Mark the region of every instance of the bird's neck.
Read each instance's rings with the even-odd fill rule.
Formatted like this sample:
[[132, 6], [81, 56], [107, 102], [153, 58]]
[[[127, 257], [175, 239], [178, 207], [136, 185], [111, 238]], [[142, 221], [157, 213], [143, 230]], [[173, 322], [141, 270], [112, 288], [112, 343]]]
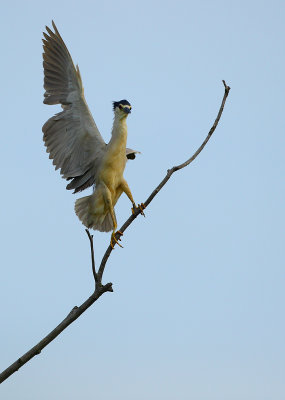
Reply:
[[126, 147], [127, 137], [127, 129], [126, 118], [121, 119], [117, 117], [115, 117], [112, 130], [112, 135], [111, 139], [109, 143], [111, 145]]

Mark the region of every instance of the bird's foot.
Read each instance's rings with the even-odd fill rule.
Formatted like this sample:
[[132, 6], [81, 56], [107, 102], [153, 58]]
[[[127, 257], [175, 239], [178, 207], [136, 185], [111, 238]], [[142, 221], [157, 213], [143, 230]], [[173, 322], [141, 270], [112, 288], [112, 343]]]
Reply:
[[140, 210], [140, 214], [144, 216], [145, 217], [144, 211], [143, 210], [147, 207], [143, 204], [145, 203], [141, 203], [140, 205], [139, 203], [137, 207], [135, 204], [134, 203], [132, 208], [131, 211], [132, 209], [132, 214], [136, 213], [135, 212], [135, 209], [138, 208]]
[[147, 207], [143, 204], [145, 203], [140, 203], [142, 204], [138, 204], [138, 208], [140, 209], [141, 216], [142, 215], [145, 217], [144, 211], [143, 210]]
[[[122, 248], [124, 247], [117, 241], [120, 240], [121, 240], [120, 236], [124, 235], [122, 234], [124, 233], [118, 230], [117, 232], [113, 232], [111, 236], [110, 244], [113, 250], [116, 243]], [[117, 240], [116, 235], [119, 234], [118, 240]]]

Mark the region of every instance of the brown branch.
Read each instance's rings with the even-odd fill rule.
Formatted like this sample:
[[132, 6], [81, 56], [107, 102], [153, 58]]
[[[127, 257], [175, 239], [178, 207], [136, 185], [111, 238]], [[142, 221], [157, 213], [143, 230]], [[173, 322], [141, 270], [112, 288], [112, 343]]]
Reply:
[[[105, 267], [109, 257], [112, 251], [112, 247], [109, 245], [102, 259], [98, 272], [96, 274], [95, 266], [93, 240], [93, 237], [86, 228], [86, 232], [89, 238], [91, 251], [92, 270], [95, 283], [95, 289], [92, 295], [79, 307], [75, 306], [62, 322], [36, 345], [12, 364], [0, 374], [0, 384], [15, 372], [19, 370], [22, 366], [35, 356], [41, 353], [42, 350], [85, 311], [106, 292], [113, 292], [112, 283], [107, 283], [106, 285], [102, 285], [102, 279]], [[183, 163], [168, 170], [165, 177], [150, 195], [144, 203], [146, 208], [159, 192], [171, 177], [173, 173], [187, 166], [196, 158], [206, 145], [219, 123], [230, 88], [226, 84], [224, 80], [223, 82], [225, 89], [223, 98], [217, 117], [206, 138], [202, 144], [194, 154], [187, 160]], [[121, 233], [125, 231], [141, 212], [141, 211], [138, 207], [134, 213], [125, 222], [120, 229]]]
[[63, 331], [85, 311], [104, 293], [108, 291], [111, 292], [113, 291], [112, 287], [112, 283], [107, 283], [105, 286], [97, 285], [95, 290], [93, 294], [79, 307], [75, 306], [63, 321], [43, 339], [26, 353], [18, 359], [5, 370], [0, 374], [0, 384], [4, 381], [11, 375], [18, 370], [33, 357], [41, 353], [41, 351]]
[[95, 286], [98, 280], [96, 271], [95, 266], [94, 250], [93, 239], [93, 235], [91, 235], [88, 229], [85, 229], [86, 232], [88, 236], [90, 243], [91, 255], [92, 267], [92, 271], [95, 282]]

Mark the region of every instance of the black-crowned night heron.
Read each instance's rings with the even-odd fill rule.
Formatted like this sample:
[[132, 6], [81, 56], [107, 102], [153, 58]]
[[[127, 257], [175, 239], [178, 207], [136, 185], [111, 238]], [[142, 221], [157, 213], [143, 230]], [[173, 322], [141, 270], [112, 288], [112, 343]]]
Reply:
[[93, 194], [76, 200], [75, 205], [75, 212], [85, 226], [102, 232], [107, 232], [112, 230], [111, 245], [118, 242], [115, 236], [117, 225], [114, 207], [123, 192], [127, 195], [133, 205], [133, 211], [136, 206], [129, 187], [123, 176], [127, 158], [134, 159], [137, 152], [126, 148], [127, 136], [127, 127], [126, 120], [131, 111], [131, 105], [126, 99], [113, 103], [114, 119], [111, 138], [108, 144], [105, 143], [94, 121], [84, 97], [84, 91], [79, 68], [74, 66], [71, 56], [53, 21], [54, 32], [46, 27], [48, 34], [44, 33], [43, 45], [44, 51], [43, 55], [44, 79], [44, 103], [50, 105], [61, 104], [63, 110], [49, 119], [42, 128], [44, 134], [43, 139], [48, 153], [56, 168], [60, 170], [62, 177], [71, 182], [67, 185], [67, 189], [74, 189], [74, 193], [79, 192], [89, 187], [94, 186]]

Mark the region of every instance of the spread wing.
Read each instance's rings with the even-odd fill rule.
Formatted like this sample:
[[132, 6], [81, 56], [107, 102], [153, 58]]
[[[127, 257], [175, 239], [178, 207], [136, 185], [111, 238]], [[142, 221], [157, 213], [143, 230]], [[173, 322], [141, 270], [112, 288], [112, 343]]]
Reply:
[[94, 184], [95, 176], [103, 156], [106, 150], [106, 145], [96, 125], [85, 101], [79, 68], [74, 66], [71, 56], [53, 21], [52, 23], [55, 32], [46, 27], [48, 34], [44, 32], [43, 47], [44, 87], [45, 91], [44, 98], [44, 103], [49, 105], [58, 104], [62, 105], [63, 111], [55, 115], [46, 122], [42, 129], [44, 134], [43, 138], [51, 159], [53, 159], [53, 163], [66, 180], [74, 179], [69, 185], [68, 189], [75, 188], [75, 192]]

